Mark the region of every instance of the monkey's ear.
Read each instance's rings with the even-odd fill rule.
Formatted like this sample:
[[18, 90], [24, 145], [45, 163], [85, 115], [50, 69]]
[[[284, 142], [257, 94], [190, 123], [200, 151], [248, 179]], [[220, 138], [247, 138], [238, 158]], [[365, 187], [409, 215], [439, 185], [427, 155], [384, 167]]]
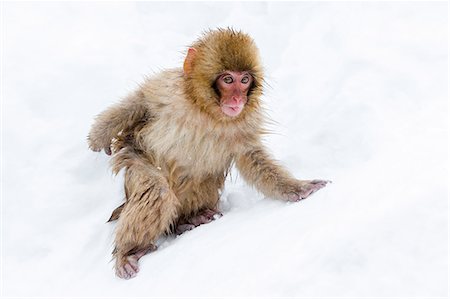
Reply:
[[192, 65], [196, 55], [197, 51], [195, 48], [190, 47], [188, 50], [184, 63], [183, 68], [184, 74], [187, 75], [191, 72], [192, 68]]

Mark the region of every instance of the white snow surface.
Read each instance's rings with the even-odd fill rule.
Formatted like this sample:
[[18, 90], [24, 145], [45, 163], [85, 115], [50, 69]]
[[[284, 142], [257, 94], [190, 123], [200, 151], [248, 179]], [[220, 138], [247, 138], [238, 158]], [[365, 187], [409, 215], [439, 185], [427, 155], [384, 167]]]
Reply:
[[[2, 43], [2, 235], [1, 292], [3, 297], [194, 297], [243, 296], [263, 297], [378, 296], [419, 297], [448, 296], [448, 151], [448, 3], [444, 2], [208, 2], [3, 2]], [[105, 223], [113, 209], [123, 201], [122, 173], [115, 178], [111, 173], [106, 154], [88, 151], [86, 137], [95, 115], [125, 96], [149, 75], [165, 68], [180, 66], [187, 46], [206, 29], [227, 26], [242, 30], [253, 36], [260, 50], [267, 75], [268, 86], [263, 100], [274, 122], [270, 127], [275, 133], [264, 140], [272, 153], [299, 179], [328, 179], [334, 182], [305, 201], [290, 204], [265, 197], [250, 187], [233, 171], [221, 198], [222, 218], [177, 237], [165, 237], [158, 240], [159, 250], [140, 259], [141, 270], [137, 277], [128, 281], [115, 278], [111, 256], [115, 224]]]

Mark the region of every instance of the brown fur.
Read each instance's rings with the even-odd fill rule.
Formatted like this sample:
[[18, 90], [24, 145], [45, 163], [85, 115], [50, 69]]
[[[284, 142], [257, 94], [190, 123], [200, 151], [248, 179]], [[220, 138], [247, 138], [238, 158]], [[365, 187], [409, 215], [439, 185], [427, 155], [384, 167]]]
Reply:
[[[299, 191], [302, 182], [294, 179], [267, 154], [260, 141], [263, 130], [263, 117], [259, 99], [262, 93], [263, 75], [257, 49], [253, 41], [248, 35], [228, 29], [220, 29], [206, 33], [191, 46], [197, 50], [196, 58], [191, 62], [189, 73], [184, 74], [182, 69], [167, 70], [145, 81], [138, 90], [118, 104], [108, 109], [97, 117], [88, 137], [90, 148], [95, 151], [104, 150], [113, 153], [112, 166], [115, 174], [125, 167], [125, 181], [126, 203], [115, 211], [110, 220], [118, 219], [114, 255], [119, 265], [125, 262], [127, 255], [150, 247], [158, 236], [168, 231], [176, 224], [204, 209], [216, 209], [222, 187], [233, 160], [246, 180], [269, 197], [287, 199], [288, 194]], [[248, 102], [240, 115], [234, 118], [226, 117], [219, 108], [219, 96], [212, 87], [218, 74], [226, 70], [248, 71], [255, 79], [248, 96]]]

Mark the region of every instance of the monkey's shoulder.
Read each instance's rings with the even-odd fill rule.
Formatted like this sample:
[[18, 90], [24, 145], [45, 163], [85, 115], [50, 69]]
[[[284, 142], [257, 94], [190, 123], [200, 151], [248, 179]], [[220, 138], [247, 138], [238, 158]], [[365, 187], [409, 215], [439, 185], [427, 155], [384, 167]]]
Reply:
[[147, 77], [144, 82], [140, 87], [140, 89], [145, 99], [146, 104], [148, 105], [150, 109], [155, 109], [160, 110], [177, 102], [177, 100], [181, 101], [184, 95], [183, 90], [183, 73], [181, 68], [175, 68], [162, 71], [152, 76]]

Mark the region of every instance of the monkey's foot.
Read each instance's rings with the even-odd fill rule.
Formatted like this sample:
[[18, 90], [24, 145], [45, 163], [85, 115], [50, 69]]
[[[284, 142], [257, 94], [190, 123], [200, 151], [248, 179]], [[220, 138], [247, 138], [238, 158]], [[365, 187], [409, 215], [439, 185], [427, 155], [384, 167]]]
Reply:
[[315, 192], [323, 188], [329, 183], [331, 183], [331, 181], [323, 180], [304, 180], [299, 182], [298, 186], [296, 186], [295, 191], [290, 193], [286, 196], [289, 201], [299, 201], [308, 197]]
[[212, 221], [223, 216], [218, 210], [210, 209], [205, 209], [201, 211], [196, 215], [190, 218], [185, 222], [179, 223], [177, 226], [175, 231], [177, 235], [179, 235], [196, 227], [202, 224], [210, 223]]
[[116, 261], [115, 270], [117, 276], [123, 279], [130, 279], [135, 277], [139, 271], [139, 266], [138, 262], [141, 257], [148, 253], [156, 250], [157, 248], [154, 244], [147, 249], [142, 250], [130, 255], [121, 257], [117, 257]]

